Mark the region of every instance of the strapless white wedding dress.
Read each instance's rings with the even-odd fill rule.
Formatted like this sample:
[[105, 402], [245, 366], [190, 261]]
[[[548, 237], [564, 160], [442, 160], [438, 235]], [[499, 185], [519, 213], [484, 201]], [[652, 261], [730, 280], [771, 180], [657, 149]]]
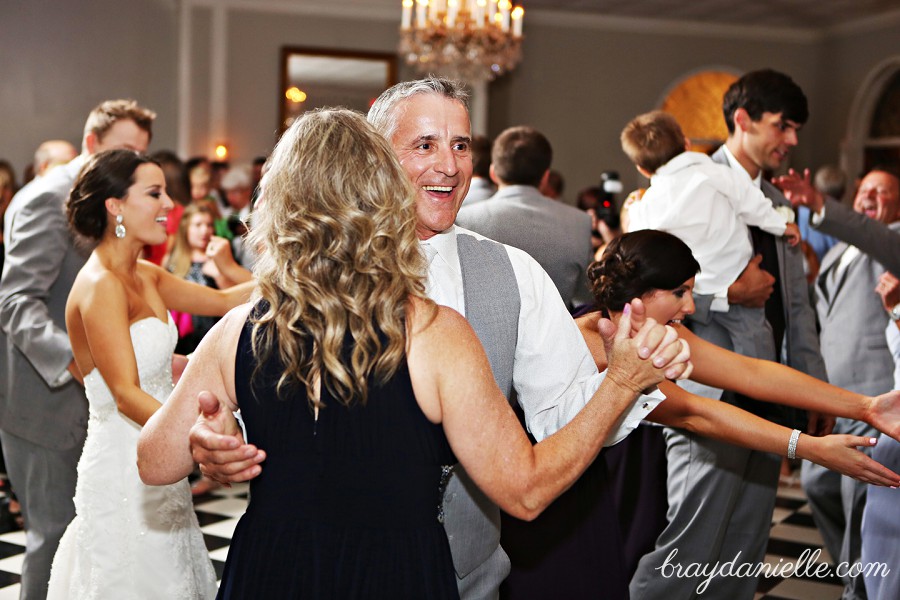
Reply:
[[[136, 463], [136, 449], [140, 427], [118, 411], [114, 399], [100, 373], [96, 369], [84, 378], [90, 413], [87, 438], [79, 464], [74, 501], [77, 515], [66, 530], [53, 561], [48, 598], [109, 600], [144, 599], [188, 600], [215, 598], [216, 579], [193, 508], [187, 479], [169, 486], [146, 486], [140, 481]], [[171, 318], [166, 324], [153, 316], [133, 323], [130, 329], [142, 389], [163, 403], [172, 391], [171, 361], [178, 332]]]

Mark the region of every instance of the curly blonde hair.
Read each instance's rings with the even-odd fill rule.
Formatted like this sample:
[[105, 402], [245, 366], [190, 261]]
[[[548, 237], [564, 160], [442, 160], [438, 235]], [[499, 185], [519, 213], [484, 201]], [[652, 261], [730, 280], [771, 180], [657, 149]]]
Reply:
[[248, 242], [262, 250], [255, 269], [263, 308], [253, 319], [252, 344], [260, 365], [276, 349], [285, 369], [276, 385], [279, 395], [287, 384], [297, 382], [306, 387], [311, 403], [316, 404], [315, 384], [319, 381], [343, 404], [366, 401], [369, 377], [382, 384], [396, 372], [406, 352], [406, 314], [411, 296], [423, 298], [425, 265], [415, 234], [415, 191], [389, 144], [357, 112], [341, 109], [323, 109], [305, 113], [285, 132], [271, 156]]

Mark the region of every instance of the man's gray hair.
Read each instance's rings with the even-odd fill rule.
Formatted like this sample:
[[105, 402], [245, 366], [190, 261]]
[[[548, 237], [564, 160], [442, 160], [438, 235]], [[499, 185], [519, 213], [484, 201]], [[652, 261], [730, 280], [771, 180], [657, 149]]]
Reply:
[[430, 76], [422, 79], [398, 83], [385, 91], [377, 98], [368, 112], [367, 119], [386, 139], [390, 140], [398, 126], [400, 115], [397, 110], [398, 106], [405, 100], [417, 94], [435, 94], [461, 103], [468, 108], [467, 103], [470, 95], [462, 83], [441, 77]]

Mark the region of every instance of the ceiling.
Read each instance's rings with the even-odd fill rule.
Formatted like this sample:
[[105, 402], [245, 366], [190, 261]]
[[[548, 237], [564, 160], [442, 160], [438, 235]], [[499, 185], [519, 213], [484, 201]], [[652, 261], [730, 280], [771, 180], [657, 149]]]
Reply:
[[900, 10], [900, 0], [514, 0], [514, 4], [521, 4], [526, 10], [533, 9], [544, 11], [590, 13], [604, 16], [679, 21], [688, 21], [716, 24], [793, 28], [808, 30], [828, 30], [851, 22], [873, 18]]

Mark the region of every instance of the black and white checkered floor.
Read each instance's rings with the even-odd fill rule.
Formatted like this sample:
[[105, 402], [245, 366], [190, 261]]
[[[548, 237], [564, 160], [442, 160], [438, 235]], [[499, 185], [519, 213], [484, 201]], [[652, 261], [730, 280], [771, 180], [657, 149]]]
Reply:
[[[806, 550], [812, 551], [822, 547], [822, 539], [815, 527], [802, 490], [798, 487], [782, 486], [779, 491], [766, 561], [776, 566], [780, 562], [795, 561]], [[217, 573], [221, 576], [231, 537], [238, 520], [243, 513], [247, 502], [247, 484], [240, 484], [228, 489], [219, 489], [207, 495], [195, 499], [195, 507], [210, 555]], [[760, 580], [759, 591], [754, 600], [824, 600], [839, 599], [842, 588], [836, 579], [816, 579], [793, 577], [788, 579], [774, 578]], [[0, 534], [0, 600], [14, 600], [18, 598], [19, 582], [25, 539], [23, 531], [10, 531]], [[818, 562], [829, 562], [827, 552], [823, 549]]]

